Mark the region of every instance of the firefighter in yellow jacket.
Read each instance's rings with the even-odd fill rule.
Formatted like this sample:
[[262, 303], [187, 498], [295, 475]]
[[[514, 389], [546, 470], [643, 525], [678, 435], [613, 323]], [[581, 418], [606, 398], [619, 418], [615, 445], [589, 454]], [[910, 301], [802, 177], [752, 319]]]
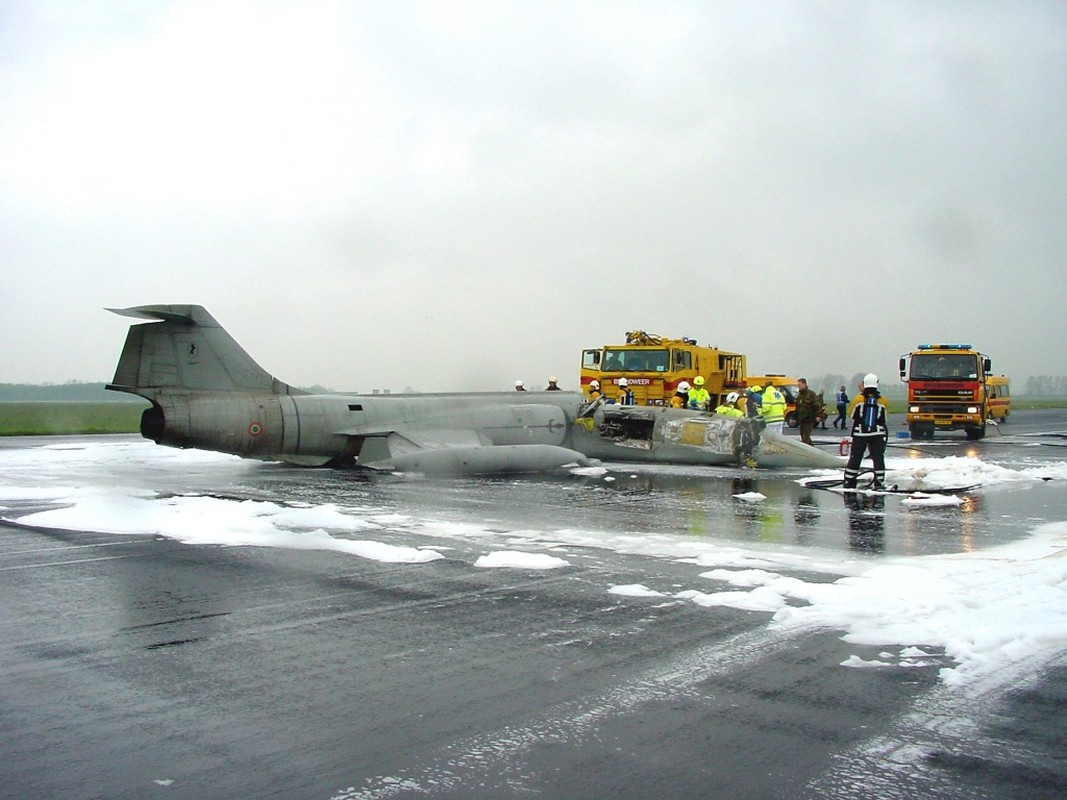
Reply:
[[683, 380], [678, 385], [675, 393], [670, 400], [671, 407], [678, 409], [682, 409], [687, 408], [690, 388], [690, 384]]
[[776, 386], [769, 385], [763, 391], [760, 412], [768, 429], [782, 435], [786, 406], [786, 401], [784, 395]]
[[736, 405], [740, 395], [736, 392], [730, 392], [724, 399], [723, 403], [718, 406], [714, 409], [714, 413], [724, 416], [734, 418], [740, 418], [744, 417], [744, 412], [739, 409]]
[[687, 407], [693, 410], [706, 411], [710, 409], [711, 401], [710, 394], [705, 387], [705, 379], [699, 375], [694, 378], [693, 385], [689, 390], [687, 401]]

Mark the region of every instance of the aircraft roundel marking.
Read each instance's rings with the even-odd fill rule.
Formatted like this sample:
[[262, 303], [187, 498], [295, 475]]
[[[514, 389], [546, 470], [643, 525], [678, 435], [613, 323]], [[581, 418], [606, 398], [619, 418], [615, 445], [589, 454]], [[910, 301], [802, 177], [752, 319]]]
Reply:
[[248, 434], [254, 437], [261, 435], [263, 432], [263, 427], [261, 423], [257, 422], [251, 422], [248, 427]]

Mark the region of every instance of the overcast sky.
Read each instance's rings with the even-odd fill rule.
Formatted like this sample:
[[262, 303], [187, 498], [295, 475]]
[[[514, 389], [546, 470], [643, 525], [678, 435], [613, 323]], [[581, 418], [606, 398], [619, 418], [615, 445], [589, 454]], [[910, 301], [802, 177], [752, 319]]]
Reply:
[[1031, 374], [1067, 375], [1067, 4], [1060, 2], [619, 2], [142, 2], [6, 2], [0, 5], [0, 251], [3, 259], [0, 382], [109, 381], [130, 321], [102, 308], [161, 303], [203, 304], [267, 370], [289, 383], [363, 391], [410, 386], [426, 391], [509, 389], [517, 377], [540, 389], [549, 373], [575, 389], [581, 348], [619, 342], [630, 328], [690, 338], [748, 354], [751, 372], [895, 374], [897, 357], [921, 341], [970, 341], [1020, 384]]

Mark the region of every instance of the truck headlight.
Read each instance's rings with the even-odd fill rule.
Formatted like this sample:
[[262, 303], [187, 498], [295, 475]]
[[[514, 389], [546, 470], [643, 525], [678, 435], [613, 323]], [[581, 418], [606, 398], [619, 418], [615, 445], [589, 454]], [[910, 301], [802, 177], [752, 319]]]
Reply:
[[978, 407], [972, 406], [971, 406], [967, 408], [967, 413], [972, 414], [977, 414], [979, 411]]
[[909, 407], [909, 413], [916, 414], [920, 412], [919, 406], [915, 405]]

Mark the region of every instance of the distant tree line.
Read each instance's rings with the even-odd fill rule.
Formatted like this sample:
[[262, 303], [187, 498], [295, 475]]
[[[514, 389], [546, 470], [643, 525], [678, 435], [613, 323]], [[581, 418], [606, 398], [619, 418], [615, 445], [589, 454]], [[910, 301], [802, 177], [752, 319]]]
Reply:
[[10, 383], [0, 384], [0, 401], [11, 401], [30, 402], [34, 401], [91, 402], [145, 402], [141, 398], [123, 393], [104, 390], [105, 382], [95, 382], [71, 381], [63, 384], [14, 384]]
[[[24, 384], [0, 383], [0, 402], [64, 401], [69, 402], [145, 402], [140, 397], [120, 392], [107, 391], [103, 382], [70, 381], [62, 384]], [[1035, 397], [1067, 397], [1067, 376], [1030, 376], [1022, 387], [1013, 386], [1013, 394]], [[831, 401], [839, 386], [845, 386], [850, 395], [856, 394], [864, 373], [856, 373], [849, 378], [839, 374], [827, 374], [817, 378], [808, 375], [809, 385], [815, 392], [824, 391], [825, 400]], [[888, 396], [902, 396], [906, 394], [906, 385], [898, 381], [895, 373], [891, 376], [881, 376], [881, 392]], [[325, 386], [302, 387], [313, 393], [328, 393], [332, 391]]]
[[[137, 396], [121, 392], [109, 391], [105, 389], [105, 382], [70, 381], [62, 384], [26, 384], [0, 383], [0, 402], [134, 402], [143, 404], [145, 400]], [[330, 392], [327, 388], [319, 386], [305, 387], [313, 393]]]
[[1016, 393], [1037, 397], [1062, 397], [1067, 396], [1067, 376], [1048, 376], [1042, 375], [1029, 377], [1024, 385], [1022, 392]]
[[[840, 374], [827, 374], [819, 378], [807, 376], [810, 388], [817, 392], [824, 391], [824, 399], [829, 402], [842, 384], [850, 396], [857, 393], [865, 373], [855, 373], [850, 379]], [[889, 396], [903, 395], [907, 393], [905, 386], [898, 382], [896, 372], [890, 376], [880, 375], [880, 390], [882, 394]]]

